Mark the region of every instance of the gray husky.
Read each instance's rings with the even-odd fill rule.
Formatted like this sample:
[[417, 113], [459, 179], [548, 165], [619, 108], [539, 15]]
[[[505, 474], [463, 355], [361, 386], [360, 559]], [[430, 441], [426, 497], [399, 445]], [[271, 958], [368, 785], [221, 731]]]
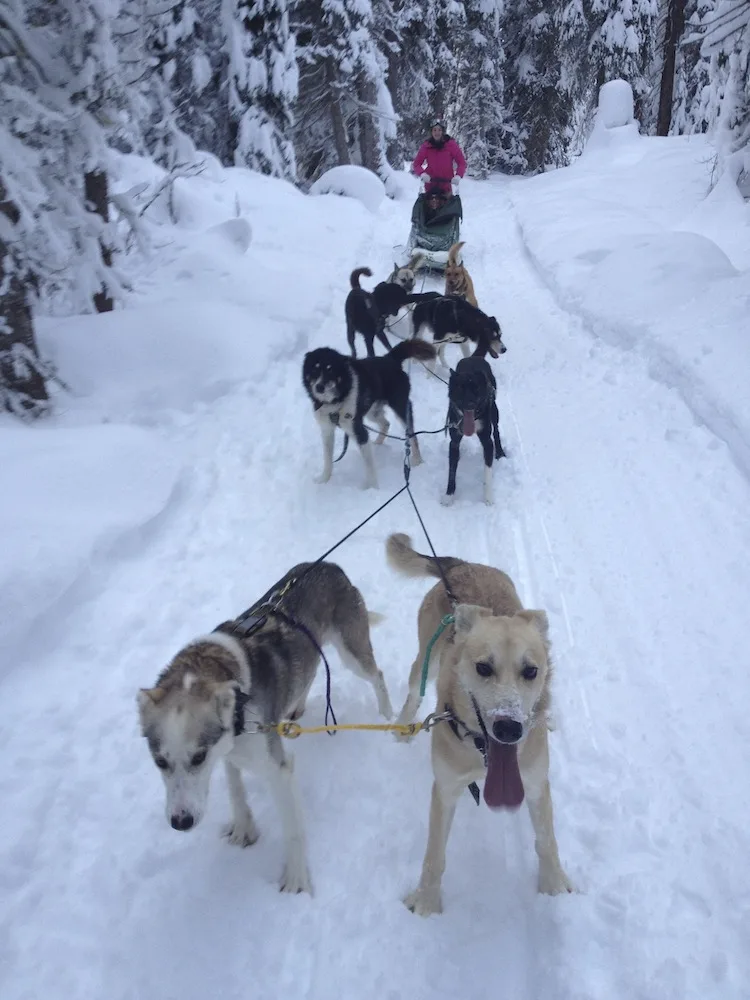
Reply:
[[369, 630], [370, 620], [362, 595], [338, 565], [326, 562], [297, 564], [269, 593], [280, 592], [289, 581], [298, 580], [283, 598], [278, 613], [271, 613], [261, 627], [248, 632], [244, 618], [221, 624], [214, 633], [198, 638], [179, 652], [150, 689], [141, 689], [138, 696], [141, 729], [166, 786], [166, 816], [174, 830], [187, 831], [197, 826], [205, 812], [211, 774], [219, 759], [224, 761], [233, 815], [226, 833], [230, 842], [244, 847], [255, 843], [259, 834], [247, 800], [240, 769], [254, 770], [267, 778], [278, 805], [286, 846], [286, 859], [280, 890], [287, 892], [311, 892], [302, 811], [292, 758], [285, 752], [280, 734], [265, 727], [301, 716], [320, 661], [319, 647], [331, 641], [346, 666], [373, 684], [381, 716], [391, 718], [392, 710], [384, 678], [374, 659]]

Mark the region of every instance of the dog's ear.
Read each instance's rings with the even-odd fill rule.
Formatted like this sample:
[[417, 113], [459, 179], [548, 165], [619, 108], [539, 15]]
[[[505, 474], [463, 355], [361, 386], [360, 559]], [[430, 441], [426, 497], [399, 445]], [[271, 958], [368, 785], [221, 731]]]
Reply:
[[158, 705], [166, 694], [166, 690], [158, 686], [150, 689], [142, 688], [138, 691], [137, 699], [139, 708], [143, 711], [154, 705]]
[[233, 718], [236, 700], [239, 690], [238, 684], [234, 681], [227, 681], [216, 685], [214, 689], [214, 695], [216, 707], [222, 725], [226, 728], [230, 728]]
[[493, 614], [490, 610], [477, 605], [459, 604], [454, 610], [455, 630], [457, 635], [464, 636], [470, 632], [478, 619]]
[[545, 611], [541, 610], [520, 610], [515, 616], [527, 622], [537, 629], [542, 638], [546, 642], [549, 638], [549, 620]]
[[138, 691], [137, 698], [138, 712], [142, 727], [145, 727], [148, 719], [153, 717], [152, 714], [156, 706], [159, 704], [166, 694], [166, 690], [159, 687], [148, 689], [142, 688]]

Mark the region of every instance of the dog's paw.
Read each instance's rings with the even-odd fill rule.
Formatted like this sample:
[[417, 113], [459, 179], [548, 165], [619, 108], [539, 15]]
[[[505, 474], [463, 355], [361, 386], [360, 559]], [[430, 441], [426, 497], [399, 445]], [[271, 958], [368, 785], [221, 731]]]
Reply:
[[441, 497], [441, 505], [448, 507], [453, 505], [455, 498], [455, 494], [446, 494]]
[[413, 913], [420, 916], [425, 917], [435, 914], [441, 914], [443, 910], [440, 890], [425, 890], [418, 888], [403, 899], [404, 905]]
[[312, 895], [312, 884], [307, 866], [304, 864], [287, 864], [284, 869], [280, 884], [280, 891], [286, 893], [294, 894], [305, 893]]
[[412, 453], [410, 461], [411, 466], [414, 468], [424, 464], [424, 460], [420, 453]]
[[223, 829], [223, 836], [227, 839], [230, 844], [244, 848], [251, 846], [259, 839], [259, 831], [252, 817], [249, 817], [241, 822], [231, 822]]
[[562, 868], [552, 868], [554, 869], [544, 871], [540, 869], [538, 880], [538, 892], [547, 895], [555, 895], [567, 893], [573, 893], [577, 891], [575, 887]]
[[316, 484], [323, 484], [328, 483], [331, 477], [331, 473], [324, 472], [313, 478], [313, 482]]
[[395, 732], [394, 731], [393, 736], [396, 742], [404, 744], [407, 744], [412, 742], [414, 738], [414, 734], [411, 733]]
[[408, 743], [413, 740], [414, 734], [405, 732], [393, 731], [393, 737], [397, 742], [402, 743]]
[[487, 506], [494, 506], [494, 498], [491, 493], [490, 495], [485, 494], [484, 499], [484, 504]]

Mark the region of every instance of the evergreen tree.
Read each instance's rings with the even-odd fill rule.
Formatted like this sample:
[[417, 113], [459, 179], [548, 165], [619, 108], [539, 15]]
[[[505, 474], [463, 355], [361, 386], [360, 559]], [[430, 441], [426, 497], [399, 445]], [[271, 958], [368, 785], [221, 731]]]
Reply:
[[486, 178], [490, 170], [501, 160], [502, 138], [505, 116], [503, 97], [503, 69], [504, 55], [500, 34], [500, 16], [502, 9], [502, 0], [465, 0], [466, 26], [463, 48], [457, 62], [458, 98], [452, 116], [455, 122], [455, 133], [466, 157], [469, 171], [475, 177]]
[[134, 95], [135, 115], [143, 148], [159, 163], [168, 169], [193, 159], [196, 148], [210, 151], [226, 164], [232, 162], [229, 129], [229, 110], [226, 106], [226, 57], [220, 13], [222, 0], [168, 0], [168, 5], [160, 0], [124, 0], [114, 31], [127, 84]]
[[292, 140], [292, 105], [298, 94], [298, 78], [294, 40], [290, 32], [286, 0], [225, 0], [225, 26], [228, 55], [228, 95], [232, 129], [234, 163], [276, 176], [292, 179], [297, 175]]
[[399, 164], [412, 160], [425, 137], [432, 111], [432, 94], [435, 75], [435, 41], [437, 36], [438, 0], [400, 0], [396, 10], [395, 30], [398, 38], [398, 51], [391, 56], [389, 68], [389, 85], [395, 110], [399, 118], [396, 137], [390, 151], [392, 162]]
[[300, 0], [293, 10], [293, 28], [297, 35], [300, 70], [299, 98], [295, 107], [296, 126], [295, 139], [302, 180], [311, 180], [331, 166], [350, 162], [361, 163], [382, 173], [388, 172], [384, 149], [390, 132], [394, 133], [394, 112], [386, 83], [388, 59], [377, 43], [378, 27], [370, 0]]
[[644, 103], [651, 88], [649, 73], [653, 48], [652, 43], [652, 34], [658, 12], [657, 0], [594, 0], [591, 9], [595, 29], [591, 41], [590, 52], [597, 89], [604, 83], [613, 79], [623, 79], [630, 83], [634, 93], [636, 117], [640, 118], [644, 110]]
[[750, 0], [720, 0], [715, 9], [704, 17], [704, 37], [701, 49], [701, 56], [708, 61], [709, 87], [704, 90], [704, 115], [714, 125], [721, 168], [725, 165], [726, 157], [742, 151], [748, 154], [744, 169], [750, 173]]
[[687, 0], [685, 12], [686, 24], [683, 39], [676, 52], [674, 78], [674, 90], [671, 113], [670, 132], [674, 134], [705, 133], [710, 126], [706, 115], [707, 110], [702, 101], [702, 97], [709, 85], [709, 61], [701, 55], [702, 28], [700, 23], [714, 6], [714, 0]]
[[459, 85], [459, 54], [464, 50], [467, 20], [464, 0], [453, 0], [447, 4], [438, 4], [434, 36], [431, 41], [434, 56], [433, 85], [431, 93], [431, 119], [446, 119], [452, 129], [452, 112], [455, 106]]
[[517, 173], [539, 171], [550, 165], [559, 165], [564, 162], [571, 116], [570, 99], [562, 86], [563, 76], [561, 41], [561, 7], [541, 0], [531, 0], [524, 6], [507, 6], [502, 23], [503, 36], [506, 40], [505, 83], [505, 105], [508, 110], [507, 123], [500, 155], [500, 166], [507, 171]]

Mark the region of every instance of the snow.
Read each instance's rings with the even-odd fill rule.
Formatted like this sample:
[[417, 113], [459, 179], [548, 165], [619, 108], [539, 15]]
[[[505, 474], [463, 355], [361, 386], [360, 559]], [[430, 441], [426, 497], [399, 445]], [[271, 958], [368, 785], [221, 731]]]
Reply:
[[603, 127], [609, 129], [626, 126], [634, 122], [634, 99], [631, 85], [624, 80], [616, 79], [602, 85], [599, 91], [597, 118]]
[[592, 131], [586, 142], [582, 155], [586, 160], [597, 155], [610, 158], [614, 155], [638, 156], [639, 123], [634, 119], [634, 99], [631, 86], [625, 80], [612, 80], [602, 86], [599, 92], [599, 100]]
[[531, 258], [561, 305], [578, 315], [597, 338], [634, 352], [652, 377], [680, 396], [697, 422], [709, 428], [745, 471], [750, 474], [750, 408], [748, 404], [746, 358], [750, 328], [746, 317], [750, 284], [750, 214], [737, 202], [738, 194], [733, 184], [710, 189], [712, 152], [704, 137], [664, 139], [638, 137], [614, 153], [582, 158], [572, 168], [514, 186], [512, 195]]
[[385, 187], [388, 197], [397, 201], [405, 201], [413, 204], [419, 194], [420, 186], [419, 180], [411, 172], [408, 165], [400, 171], [391, 170], [385, 180]]
[[[491, 563], [511, 573], [527, 606], [548, 610], [556, 664], [551, 779], [561, 859], [580, 892], [564, 899], [537, 896], [532, 835], [527, 815], [499, 816], [462, 798], [449, 844], [442, 916], [421, 921], [399, 902], [417, 881], [426, 839], [430, 784], [429, 742], [421, 736], [405, 747], [376, 732], [303, 737], [291, 746], [301, 787], [315, 895], [291, 898], [278, 893], [282, 848], [278, 818], [265, 785], [247, 779], [262, 838], [242, 852], [217, 835], [229, 812], [223, 774], [215, 774], [208, 815], [191, 835], [176, 834], [164, 821], [162, 784], [139, 735], [134, 696], [185, 642], [248, 606], [295, 562], [316, 557], [400, 488], [402, 456], [397, 441], [377, 449], [380, 490], [361, 491], [362, 462], [352, 447], [325, 487], [312, 484], [321, 460], [317, 429], [299, 381], [302, 353], [315, 345], [345, 346], [343, 307], [351, 268], [368, 265], [379, 280], [409, 229], [409, 203], [386, 198], [374, 212], [354, 198], [308, 198], [284, 183], [235, 168], [176, 181], [178, 212], [156, 201], [142, 218], [153, 248], [149, 262], [132, 268], [129, 307], [109, 316], [46, 320], [41, 337], [74, 392], [59, 397], [57, 417], [32, 431], [3, 420], [0, 451], [5, 476], [0, 511], [8, 539], [2, 576], [3, 704], [0, 848], [0, 993], [8, 1000], [53, 996], [82, 1000], [320, 997], [446, 997], [497, 992], [524, 1000], [739, 1000], [747, 996], [750, 823], [746, 643], [750, 419], [747, 386], [748, 219], [727, 209], [728, 194], [710, 192], [711, 151], [704, 139], [637, 139], [534, 179], [463, 182], [465, 258], [481, 306], [500, 319], [508, 352], [494, 363], [506, 460], [495, 470], [495, 507], [483, 507], [480, 451], [464, 446], [454, 507], [439, 506], [448, 471], [444, 436], [423, 437], [425, 465], [412, 472], [413, 493], [438, 551]], [[374, 652], [399, 707], [416, 645], [416, 611], [428, 584], [393, 576], [384, 563], [384, 540], [391, 530], [408, 531], [422, 551], [427, 546], [409, 502], [401, 496], [336, 551], [335, 557], [385, 619], [373, 632]], [[332, 656], [334, 704], [340, 721], [376, 721], [371, 691]], [[418, 367], [411, 374], [417, 427], [442, 427], [446, 388]], [[135, 157], [125, 157], [117, 184], [143, 206], [164, 177]], [[303, 721], [322, 721], [325, 688], [320, 674]]]
[[14, 641], [41, 623], [70, 590], [112, 558], [112, 551], [117, 545], [119, 553], [135, 550], [147, 527], [174, 498], [179, 469], [166, 443], [149, 430], [126, 425], [109, 424], [71, 429], [36, 428], [32, 433], [13, 427], [4, 428], [2, 448], [4, 487], [0, 494], [0, 513], [6, 538], [0, 572], [0, 647], [11, 648]]
[[310, 187], [310, 193], [314, 195], [334, 194], [356, 199], [371, 211], [376, 212], [386, 194], [386, 189], [382, 180], [371, 171], [363, 167], [355, 165], [343, 165], [332, 168], [321, 175]]

